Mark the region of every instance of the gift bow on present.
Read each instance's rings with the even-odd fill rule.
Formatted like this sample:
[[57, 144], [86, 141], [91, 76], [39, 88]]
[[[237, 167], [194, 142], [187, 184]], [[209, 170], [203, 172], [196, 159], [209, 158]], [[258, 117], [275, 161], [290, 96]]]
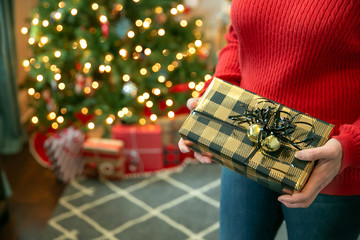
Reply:
[[[311, 123], [303, 121], [294, 121], [300, 114], [298, 113], [292, 116], [290, 113], [279, 110], [279, 105], [277, 105], [273, 102], [266, 99], [260, 98], [253, 108], [241, 105], [245, 110], [243, 114], [231, 115], [228, 118], [234, 121], [238, 126], [246, 122], [249, 125], [247, 129], [247, 136], [249, 140], [257, 144], [257, 149], [262, 150], [263, 154], [271, 158], [273, 158], [265, 153], [268, 152], [273, 152], [283, 148], [291, 151], [294, 148], [301, 151], [303, 149], [301, 145], [308, 146], [312, 143], [315, 133], [314, 125]], [[291, 136], [296, 132], [298, 124], [306, 125], [308, 128], [308, 132], [303, 131], [303, 134], [298, 134], [294, 137]], [[267, 103], [271, 106], [256, 107], [257, 105], [263, 103]], [[290, 166], [294, 167], [291, 163]]]

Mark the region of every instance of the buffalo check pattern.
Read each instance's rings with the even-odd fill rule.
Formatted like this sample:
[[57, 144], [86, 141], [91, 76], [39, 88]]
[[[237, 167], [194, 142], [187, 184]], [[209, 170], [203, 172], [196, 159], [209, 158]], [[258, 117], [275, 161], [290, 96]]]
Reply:
[[105, 179], [98, 180], [82, 177], [72, 180], [61, 198], [44, 232], [42, 239], [85, 239], [107, 240], [128, 239], [135, 240], [139, 239], [174, 240], [218, 240], [219, 216], [220, 177], [221, 169], [217, 164], [204, 165], [195, 163], [191, 161], [185, 168], [174, 171], [165, 171], [147, 178], [137, 178], [120, 181], [109, 181]]
[[[306, 122], [312, 124], [315, 130], [315, 134], [311, 145], [303, 148], [317, 147], [324, 144], [333, 128], [333, 125], [299, 112], [277, 103], [271, 103], [264, 101], [264, 98], [241, 88], [228, 83], [215, 77], [195, 108], [185, 122], [179, 132], [184, 139], [187, 139], [195, 143], [192, 147], [194, 151], [203, 152], [211, 152], [214, 156], [214, 161], [246, 176], [278, 192], [287, 192], [295, 190], [301, 190], [309, 176], [314, 166], [314, 162], [308, 162], [300, 161], [294, 157], [294, 151], [285, 146], [273, 153], [266, 153], [258, 148], [255, 143], [251, 142], [247, 137], [246, 133], [248, 125], [246, 122], [238, 126], [229, 116], [244, 114], [246, 108], [261, 108], [269, 105], [276, 106], [277, 110], [288, 113], [292, 116], [296, 116], [293, 122]], [[295, 132], [290, 136], [294, 139], [299, 138], [303, 139], [310, 132], [311, 126], [304, 124], [298, 124]]]

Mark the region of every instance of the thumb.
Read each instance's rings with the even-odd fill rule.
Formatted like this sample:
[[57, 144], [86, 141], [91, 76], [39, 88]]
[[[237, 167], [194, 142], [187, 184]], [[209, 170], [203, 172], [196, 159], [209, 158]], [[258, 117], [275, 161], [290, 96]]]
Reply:
[[325, 146], [321, 146], [323, 147], [320, 147], [309, 149], [302, 150], [295, 153], [295, 157], [299, 159], [300, 160], [311, 161], [315, 161], [323, 158], [327, 156], [327, 149]]
[[193, 110], [196, 106], [199, 100], [199, 98], [190, 98], [189, 100], [188, 98], [187, 105], [186, 103], [188, 109], [191, 110]]

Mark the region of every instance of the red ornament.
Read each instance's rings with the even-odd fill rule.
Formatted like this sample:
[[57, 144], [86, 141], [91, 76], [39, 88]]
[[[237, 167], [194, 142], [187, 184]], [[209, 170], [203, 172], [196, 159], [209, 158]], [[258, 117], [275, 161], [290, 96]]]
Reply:
[[108, 38], [109, 30], [109, 22], [107, 21], [103, 23], [101, 23], [101, 27], [102, 35], [106, 38]]

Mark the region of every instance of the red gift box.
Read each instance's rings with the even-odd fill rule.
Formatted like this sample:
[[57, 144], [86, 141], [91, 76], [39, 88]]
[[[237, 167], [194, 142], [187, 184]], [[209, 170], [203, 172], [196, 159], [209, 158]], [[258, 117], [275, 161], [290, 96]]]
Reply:
[[124, 165], [125, 161], [124, 148], [124, 143], [119, 140], [109, 139], [89, 138], [84, 142], [83, 147], [83, 157], [85, 164], [83, 174], [89, 177], [103, 177], [110, 180], [119, 180], [124, 177], [125, 169]]
[[125, 146], [126, 164], [126, 172], [131, 173], [151, 172], [162, 169], [164, 167], [163, 160], [163, 154], [161, 134], [161, 127], [156, 125], [133, 126], [125, 125], [114, 125], [111, 131], [112, 137], [114, 139], [118, 139], [123, 141]]

